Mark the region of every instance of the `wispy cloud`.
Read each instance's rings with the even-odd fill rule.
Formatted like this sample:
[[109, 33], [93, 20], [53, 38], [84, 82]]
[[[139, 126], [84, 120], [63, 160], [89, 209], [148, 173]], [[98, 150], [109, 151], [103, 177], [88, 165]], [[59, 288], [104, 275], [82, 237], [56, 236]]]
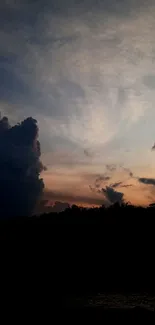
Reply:
[[116, 188], [121, 186], [122, 184], [122, 182], [116, 182], [116, 183], [109, 185], [113, 188]]
[[106, 167], [108, 171], [112, 172], [116, 171], [117, 167], [117, 165], [113, 164], [107, 164]]
[[134, 186], [133, 184], [123, 184], [119, 187], [126, 188]]

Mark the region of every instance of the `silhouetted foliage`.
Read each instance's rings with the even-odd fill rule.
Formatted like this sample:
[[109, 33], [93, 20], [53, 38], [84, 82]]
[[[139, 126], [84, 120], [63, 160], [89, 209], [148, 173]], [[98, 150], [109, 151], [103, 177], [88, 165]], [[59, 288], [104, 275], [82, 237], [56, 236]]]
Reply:
[[[155, 284], [154, 249], [154, 245], [149, 241], [154, 238], [155, 220], [155, 212], [154, 207], [145, 208], [132, 206], [128, 203], [120, 205], [119, 203], [115, 203], [108, 208], [102, 206], [98, 208], [85, 208], [74, 205], [59, 213], [54, 212], [37, 216], [4, 220], [0, 222], [0, 240], [3, 247], [9, 244], [11, 250], [15, 242], [20, 250], [17, 264], [22, 258], [27, 268], [27, 275], [30, 279], [30, 283], [36, 281], [35, 295], [42, 295], [40, 286], [47, 288], [54, 301], [67, 294], [79, 296], [88, 295], [93, 295], [99, 292], [150, 292], [155, 293]], [[33, 270], [33, 278], [30, 271]], [[46, 297], [45, 292], [42, 296]]]

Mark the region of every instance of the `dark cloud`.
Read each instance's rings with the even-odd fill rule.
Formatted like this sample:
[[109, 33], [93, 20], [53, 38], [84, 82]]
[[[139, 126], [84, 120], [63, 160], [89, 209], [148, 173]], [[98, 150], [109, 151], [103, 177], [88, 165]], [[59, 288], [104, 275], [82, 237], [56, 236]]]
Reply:
[[101, 176], [99, 176], [96, 180], [95, 182], [98, 183], [99, 182], [101, 182], [104, 181], [102, 182], [110, 180], [110, 177], [105, 175]]
[[139, 182], [147, 185], [151, 185], [155, 186], [155, 179], [153, 178], [138, 178], [138, 180]]
[[88, 150], [90, 149], [84, 149], [84, 152], [85, 156], [89, 157], [90, 158], [94, 157], [93, 156], [93, 154]]
[[[54, 1], [56, 0], [38, 0], [37, 2], [34, 0], [15, 0], [17, 1], [9, 0], [10, 1], [3, 0], [0, 5], [0, 9], [3, 10], [3, 14], [5, 14], [5, 10], [9, 11], [13, 11], [15, 17], [17, 16], [19, 22], [23, 19], [16, 14], [21, 14], [25, 13], [27, 16], [29, 13], [29, 21], [31, 22], [32, 16], [34, 19], [41, 10], [44, 12], [50, 10], [53, 14], [57, 14], [68, 13], [69, 11], [74, 12], [74, 8], [80, 11], [85, 11], [89, 9], [90, 11], [95, 10], [105, 10], [107, 13], [122, 16], [123, 14], [127, 16], [131, 13], [136, 11], [134, 10], [137, 8], [145, 7], [147, 3], [143, 0], [127, 0], [123, 1], [113, 0], [68, 0], [64, 1], [60, 0]], [[148, 0], [147, 5], [152, 4], [154, 0]]]
[[151, 150], [155, 150], [155, 142], [154, 144], [151, 149]]
[[8, 217], [22, 215], [30, 215], [33, 211], [37, 202], [41, 195], [44, 187], [43, 180], [39, 177], [42, 170], [45, 169], [40, 160], [41, 153], [40, 144], [38, 140], [38, 132], [37, 121], [30, 117], [13, 127], [10, 126], [7, 117], [3, 117], [0, 121], [0, 211], [1, 217]]
[[89, 187], [92, 192], [96, 192], [96, 188], [90, 185], [89, 186]]
[[106, 186], [106, 188], [102, 188], [101, 193], [103, 193], [105, 197], [109, 202], [111, 204], [113, 204], [117, 202], [120, 204], [122, 204], [124, 201], [124, 194], [121, 192], [119, 192], [115, 190], [111, 187], [110, 186]]
[[108, 171], [112, 172], [116, 171], [117, 167], [115, 164], [107, 164], [106, 167]]
[[150, 206], [148, 207], [155, 208], [155, 203], [152, 203], [148, 205]]
[[91, 157], [91, 155], [90, 155], [88, 150], [86, 149], [84, 149], [84, 153], [87, 157]]
[[[116, 202], [119, 202], [120, 204], [124, 202], [124, 194], [121, 192], [116, 191], [115, 188], [120, 187], [127, 187], [127, 185], [123, 185], [123, 182], [116, 182], [112, 184], [109, 185], [111, 186], [106, 186], [105, 188], [101, 188], [101, 184], [110, 180], [111, 178], [111, 177], [104, 175], [102, 176], [98, 176], [95, 182], [94, 186], [89, 186], [90, 190], [95, 193], [104, 194], [105, 199], [105, 203], [104, 204], [108, 202], [108, 203], [112, 204]], [[116, 167], [115, 165], [107, 165], [109, 167], [107, 168], [109, 171], [113, 171], [117, 168]]]
[[[91, 184], [89, 187], [92, 192], [102, 193], [103, 191], [103, 189], [101, 189], [102, 184], [107, 182], [112, 178], [109, 176], [105, 175], [101, 176], [99, 175], [96, 179], [94, 185], [95, 186], [91, 186]], [[131, 184], [127, 185], [124, 185], [122, 181], [120, 181], [118, 182], [112, 183], [108, 188], [114, 189], [118, 187], [127, 187], [132, 186]], [[110, 171], [113, 170], [114, 170], [114, 166], [110, 166]]]

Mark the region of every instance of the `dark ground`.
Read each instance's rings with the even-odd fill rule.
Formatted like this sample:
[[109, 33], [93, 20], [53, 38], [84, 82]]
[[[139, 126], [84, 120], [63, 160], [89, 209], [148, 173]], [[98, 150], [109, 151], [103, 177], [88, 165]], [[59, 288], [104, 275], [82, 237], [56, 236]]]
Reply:
[[57, 314], [57, 318], [70, 319], [73, 312], [77, 322], [82, 317], [88, 321], [100, 321], [107, 317], [130, 319], [137, 317], [144, 319], [148, 317], [153, 317], [155, 290], [155, 273], [154, 260], [155, 256], [154, 241], [154, 211], [139, 215], [136, 210], [128, 215], [127, 210], [121, 211], [115, 210], [109, 216], [105, 215], [84, 217], [79, 211], [70, 215], [66, 214], [45, 216], [38, 218], [28, 218], [15, 220], [1, 221], [0, 234], [1, 245], [2, 285], [8, 301], [15, 301], [15, 291], [19, 300], [23, 301], [27, 300], [30, 305], [37, 305], [39, 310], [45, 309]]

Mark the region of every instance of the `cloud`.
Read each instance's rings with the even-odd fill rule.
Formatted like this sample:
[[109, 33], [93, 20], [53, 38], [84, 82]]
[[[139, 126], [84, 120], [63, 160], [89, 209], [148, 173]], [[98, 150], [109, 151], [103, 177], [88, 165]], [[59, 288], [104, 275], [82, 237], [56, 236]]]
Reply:
[[105, 197], [109, 202], [111, 204], [115, 204], [113, 203], [119, 202], [120, 204], [124, 202], [124, 193], [120, 192], [119, 192], [115, 190], [111, 187], [110, 186], [106, 186], [106, 188], [102, 188], [101, 193], [103, 193]]
[[98, 176], [95, 181], [95, 187], [99, 187], [102, 183], [102, 182], [106, 182], [110, 180], [110, 177], [106, 175], [102, 175], [104, 176]]
[[44, 186], [43, 180], [39, 178], [40, 174], [45, 168], [40, 160], [41, 153], [40, 144], [38, 140], [38, 132], [37, 121], [31, 117], [26, 119], [22, 122], [12, 127], [9, 124], [7, 117], [3, 117], [0, 121], [0, 211], [1, 217], [7, 217], [23, 215], [30, 215], [35, 207], [36, 204], [42, 193]]
[[89, 187], [92, 192], [96, 192], [100, 193], [99, 187], [100, 189], [101, 185], [101, 184], [105, 183], [110, 180], [110, 177], [105, 174], [105, 175], [100, 176], [102, 175], [97, 176], [96, 180], [95, 181], [94, 186], [89, 185]]
[[[102, 176], [100, 175], [98, 176], [95, 181], [94, 186], [89, 185], [90, 190], [95, 193], [95, 192], [100, 193], [104, 192], [102, 191], [104, 190], [100, 187], [104, 185], [102, 184], [108, 182], [111, 178], [111, 177], [105, 174], [103, 175]], [[124, 184], [124, 182], [123, 181], [120, 181], [113, 183], [106, 187], [106, 188], [111, 189], [112, 193], [119, 193], [121, 192], [113, 191], [114, 189], [119, 187], [126, 188], [133, 186], [132, 184]], [[114, 165], [106, 165], [106, 169], [107, 168], [109, 172], [114, 172], [117, 168], [117, 166], [113, 164]], [[128, 173], [130, 177], [133, 177], [133, 173], [129, 170], [131, 169], [125, 168], [123, 167], [124, 170]]]
[[151, 150], [155, 150], [155, 142], [154, 144], [151, 149]]
[[94, 157], [93, 156], [93, 154], [88, 150], [90, 149], [84, 149], [84, 152], [85, 156], [89, 157], [90, 158]]
[[[95, 0], [86, 0], [82, 1], [82, 0], [77, 1], [73, 0], [66, 1], [66, 4], [61, 0], [57, 0], [57, 2], [54, 0], [48, 1], [50, 0], [38, 0], [36, 6], [36, 1], [16, 0], [3, 0], [0, 4], [0, 9], [13, 9], [16, 13], [16, 11], [21, 13], [26, 12], [31, 9], [33, 11], [37, 9], [36, 15], [42, 9], [44, 4], [47, 11], [51, 10], [56, 14], [60, 14], [70, 12], [74, 14], [85, 11], [92, 10], [105, 10], [107, 14], [115, 15], [120, 16], [126, 16], [126, 18], [138, 8], [145, 8], [145, 2], [140, 0], [133, 1], [129, 0], [126, 0], [122, 2], [110, 0], [100, 1], [96, 2]], [[148, 6], [153, 2], [150, 0], [148, 0]]]
[[126, 167], [121, 166], [126, 173], [128, 173], [129, 177], [132, 177], [130, 178], [134, 177], [133, 172], [128, 168], [124, 168]]
[[117, 167], [117, 165], [113, 164], [107, 164], [106, 167], [108, 171], [112, 172], [116, 171]]
[[112, 184], [110, 184], [110, 187], [115, 188], [119, 187], [123, 188], [127, 188], [133, 186], [133, 184], [123, 184], [123, 183], [121, 180], [120, 182], [116, 182]]
[[147, 185], [151, 185], [155, 186], [155, 179], [153, 178], [138, 178], [138, 180], [139, 182]]
[[[119, 167], [115, 164], [108, 164], [107, 163], [106, 168], [109, 172], [115, 172], [117, 169]], [[125, 167], [122, 165], [118, 166], [125, 171], [125, 173], [127, 173], [131, 179], [132, 178], [134, 177], [133, 173], [130, 169]]]

